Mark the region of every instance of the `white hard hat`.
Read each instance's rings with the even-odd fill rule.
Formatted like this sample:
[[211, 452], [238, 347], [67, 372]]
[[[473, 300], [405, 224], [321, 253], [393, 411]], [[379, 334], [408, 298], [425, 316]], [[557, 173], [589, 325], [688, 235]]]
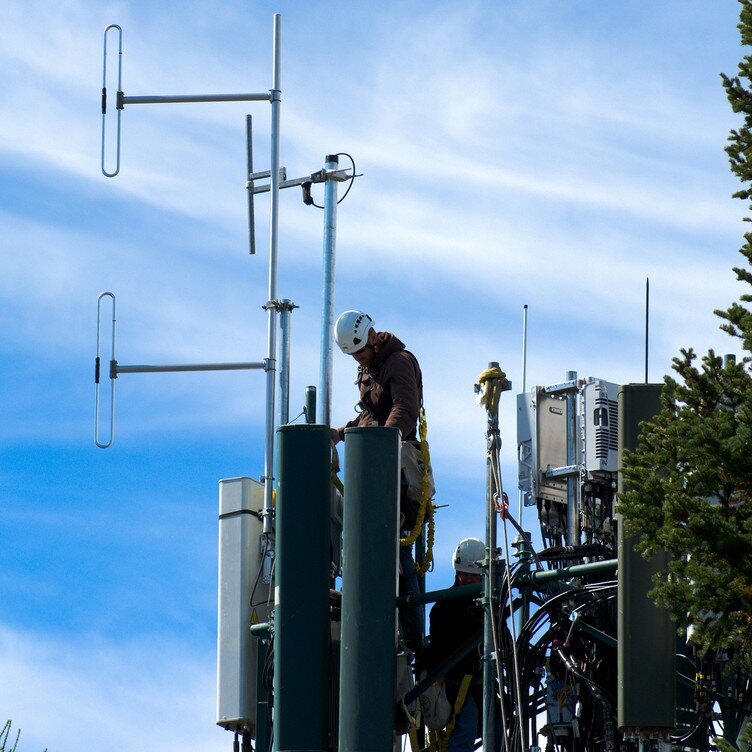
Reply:
[[455, 570], [459, 572], [482, 574], [482, 562], [485, 558], [485, 544], [480, 540], [476, 538], [466, 538], [459, 542], [453, 554], [452, 560], [452, 564]]
[[358, 352], [364, 348], [368, 340], [368, 334], [374, 323], [372, 318], [364, 312], [355, 310], [348, 310], [341, 314], [335, 324], [335, 340], [344, 354], [352, 354]]

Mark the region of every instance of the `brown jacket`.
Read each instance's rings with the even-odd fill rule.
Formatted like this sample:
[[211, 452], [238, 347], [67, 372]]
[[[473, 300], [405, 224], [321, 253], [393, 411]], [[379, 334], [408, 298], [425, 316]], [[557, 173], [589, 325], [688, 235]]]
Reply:
[[340, 438], [344, 438], [343, 432], [345, 428], [356, 426], [367, 426], [375, 423], [381, 426], [396, 427], [400, 429], [403, 441], [416, 439], [416, 428], [422, 397], [422, 374], [416, 358], [406, 350], [404, 344], [393, 334], [381, 331], [378, 335], [379, 342], [375, 347], [375, 358], [369, 369], [359, 368], [357, 382], [360, 394], [360, 415], [339, 429]]

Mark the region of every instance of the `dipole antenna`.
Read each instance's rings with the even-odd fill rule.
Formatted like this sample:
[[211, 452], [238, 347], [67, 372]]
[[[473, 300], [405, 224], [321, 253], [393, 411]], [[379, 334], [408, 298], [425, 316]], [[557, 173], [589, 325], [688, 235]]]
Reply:
[[[267, 315], [267, 343], [266, 356], [261, 363], [266, 376], [265, 442], [263, 483], [264, 487], [263, 532], [268, 536], [272, 531], [272, 497], [274, 482], [275, 393], [277, 370], [277, 328], [280, 315], [291, 301], [278, 300], [277, 289], [280, 171], [281, 54], [282, 22], [280, 14], [273, 14], [271, 88], [266, 91], [250, 93], [126, 96], [122, 88], [122, 66], [123, 52], [121, 27], [115, 23], [107, 26], [104, 32], [102, 90], [101, 94], [102, 128], [101, 171], [106, 177], [113, 178], [120, 172], [121, 112], [128, 105], [222, 102], [268, 102], [271, 107], [271, 121], [269, 187], [270, 199], [268, 285], [268, 298], [263, 307]], [[106, 142], [108, 102], [107, 81], [108, 35], [112, 32], [117, 32], [117, 87], [114, 100], [117, 116], [115, 126], [115, 152], [114, 165], [108, 170]], [[94, 438], [103, 449], [112, 443], [114, 419], [114, 392], [111, 403], [111, 431], [109, 443], [100, 442], [97, 434]], [[247, 134], [249, 142], [248, 169], [252, 167], [250, 152], [251, 124], [247, 121]], [[249, 246], [252, 253], [255, 245], [251, 222]], [[182, 370], [198, 370], [191, 364]], [[118, 371], [111, 371], [110, 378], [115, 379]], [[249, 220], [252, 220], [252, 206], [249, 206]], [[212, 368], [206, 370], [216, 370], [217, 364], [209, 364]], [[123, 366], [118, 372], [127, 372]], [[281, 405], [286, 409], [284, 398]], [[96, 418], [98, 432], [98, 410]]]
[[[523, 309], [522, 334], [522, 393], [524, 394], [526, 390], [527, 347], [528, 304], [524, 304]], [[518, 521], [522, 524], [523, 506], [523, 502], [524, 494], [522, 490], [518, 490]]]
[[649, 304], [650, 292], [649, 277], [646, 277], [645, 300], [645, 346], [644, 359], [645, 373], [644, 377], [646, 385], [648, 382], [649, 347]]

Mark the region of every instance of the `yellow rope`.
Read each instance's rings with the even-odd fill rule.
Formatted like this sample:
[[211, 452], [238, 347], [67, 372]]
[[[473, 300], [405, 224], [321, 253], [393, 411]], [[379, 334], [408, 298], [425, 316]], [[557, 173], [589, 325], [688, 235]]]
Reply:
[[420, 746], [417, 735], [417, 729], [412, 725], [410, 725], [408, 733], [409, 735], [409, 739], [412, 752], [420, 752]]
[[502, 391], [509, 388], [509, 383], [504, 372], [499, 367], [494, 367], [483, 370], [478, 378], [478, 386], [479, 391], [477, 402], [492, 413], [496, 413], [498, 409], [499, 399]]
[[416, 572], [419, 577], [425, 574], [429, 569], [433, 560], [433, 549], [435, 529], [435, 508], [430, 498], [429, 478], [430, 462], [430, 456], [427, 438], [427, 421], [424, 408], [420, 407], [419, 426], [420, 449], [423, 462], [423, 472], [421, 480], [421, 497], [414, 527], [406, 537], [400, 539], [400, 546], [411, 546], [421, 534], [424, 523], [427, 522], [427, 534], [426, 549], [423, 561], [419, 563], [416, 560]]
[[[430, 456], [427, 438], [427, 421], [424, 408], [421, 406], [419, 416], [419, 428], [420, 448], [423, 465], [423, 473], [421, 479], [421, 498], [414, 527], [406, 537], [400, 537], [400, 546], [411, 546], [420, 536], [424, 524], [427, 523], [427, 534], [425, 555], [421, 563], [416, 562], [416, 571], [419, 577], [428, 571], [433, 561], [433, 549], [435, 533], [435, 507], [430, 497], [431, 494], [429, 484]], [[338, 458], [333, 464], [331, 475], [331, 482], [344, 497], [344, 486], [337, 474], [339, 468], [338, 457], [335, 450], [334, 456]]]
[[505, 379], [506, 375], [500, 368], [496, 367], [483, 370], [478, 378], [478, 383], [482, 385], [489, 379]]
[[340, 494], [344, 496], [344, 486], [342, 482], [336, 473], [332, 471], [331, 476], [331, 481]]
[[457, 718], [465, 702], [472, 679], [472, 675], [465, 675], [462, 680], [453, 710], [452, 717], [446, 728], [440, 738], [440, 748], [441, 752], [446, 752], [449, 741], [453, 733]]

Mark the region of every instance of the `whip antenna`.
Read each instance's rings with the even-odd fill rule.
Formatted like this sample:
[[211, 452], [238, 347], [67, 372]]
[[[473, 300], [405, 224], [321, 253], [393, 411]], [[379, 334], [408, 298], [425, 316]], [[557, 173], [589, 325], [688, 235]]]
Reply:
[[645, 370], [645, 383], [648, 384], [648, 367], [649, 345], [649, 300], [650, 294], [649, 281], [649, 277], [646, 277], [645, 304], [645, 352], [644, 356]]

